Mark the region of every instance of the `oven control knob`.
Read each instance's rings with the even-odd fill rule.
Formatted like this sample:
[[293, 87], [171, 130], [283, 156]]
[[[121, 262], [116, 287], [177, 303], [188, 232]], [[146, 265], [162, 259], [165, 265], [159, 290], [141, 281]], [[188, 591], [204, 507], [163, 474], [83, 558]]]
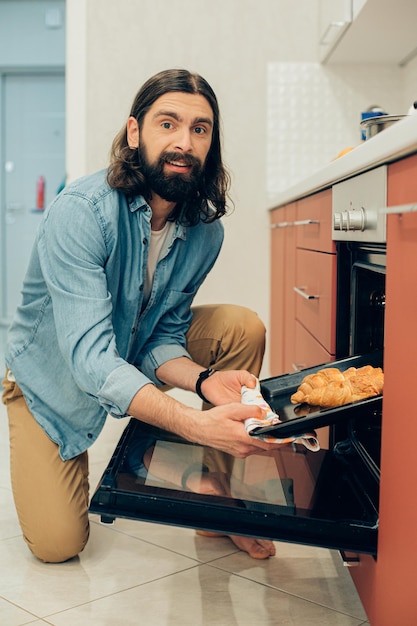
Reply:
[[358, 210], [350, 210], [339, 212], [334, 213], [333, 220], [333, 224], [334, 230], [339, 231], [358, 231], [356, 230], [364, 231], [366, 226], [366, 216], [365, 211], [362, 207]]
[[365, 211], [362, 207], [358, 210], [348, 211], [348, 230], [355, 231], [357, 230], [364, 231], [366, 226], [366, 216]]
[[339, 231], [347, 230], [346, 212], [335, 212], [333, 216], [333, 224], [334, 230]]

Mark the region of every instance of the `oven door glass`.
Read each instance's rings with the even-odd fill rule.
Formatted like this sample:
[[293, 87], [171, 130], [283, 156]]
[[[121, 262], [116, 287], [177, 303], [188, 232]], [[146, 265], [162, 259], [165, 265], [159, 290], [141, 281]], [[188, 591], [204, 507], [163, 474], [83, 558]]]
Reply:
[[280, 450], [243, 459], [237, 459], [214, 450], [185, 442], [161, 431], [154, 430], [131, 419], [92, 500], [90, 511], [99, 514], [103, 522], [112, 522], [114, 518], [121, 517], [227, 533], [274, 539], [357, 552], [376, 553], [378, 514], [365, 490], [360, 458], [353, 449], [331, 452], [327, 450], [311, 452], [299, 444], [285, 445]]
[[[301, 444], [283, 445], [280, 449], [239, 459], [218, 451], [184, 441], [175, 436], [132, 419], [125, 430], [92, 499], [90, 511], [101, 516], [102, 522], [111, 522], [118, 517], [148, 521], [232, 534], [238, 534], [376, 555], [377, 546], [379, 471], [372, 472], [364, 460], [362, 447], [355, 444], [355, 436], [339, 442], [330, 450], [309, 451]], [[350, 425], [346, 432], [357, 432], [352, 412], [347, 412]]]

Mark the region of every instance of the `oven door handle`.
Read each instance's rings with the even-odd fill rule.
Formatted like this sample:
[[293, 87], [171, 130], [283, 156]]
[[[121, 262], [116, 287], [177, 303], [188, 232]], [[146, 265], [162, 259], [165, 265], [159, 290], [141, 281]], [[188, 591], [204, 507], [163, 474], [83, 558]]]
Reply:
[[307, 293], [303, 287], [298, 287], [294, 286], [293, 289], [296, 293], [305, 299], [309, 300], [314, 299], [318, 299], [321, 297], [318, 295], [314, 295]]

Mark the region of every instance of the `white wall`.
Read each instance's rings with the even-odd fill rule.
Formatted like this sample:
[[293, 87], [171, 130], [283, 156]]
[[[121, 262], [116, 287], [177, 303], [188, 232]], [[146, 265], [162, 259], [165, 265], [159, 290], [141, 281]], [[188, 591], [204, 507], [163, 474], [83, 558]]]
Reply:
[[[404, 84], [415, 84], [415, 73], [390, 66], [361, 67], [349, 64], [324, 68], [318, 62], [318, 0], [119, 0], [67, 0], [67, 145], [68, 177], [72, 179], [107, 165], [111, 141], [126, 119], [135, 94], [145, 80], [158, 71], [171, 67], [184, 67], [201, 74], [210, 82], [218, 97], [223, 120], [224, 156], [233, 177], [232, 195], [235, 205], [235, 211], [225, 219], [226, 239], [219, 261], [199, 294], [198, 302], [226, 302], [239, 303], [255, 309], [269, 328], [269, 233], [267, 208], [271, 206], [273, 194], [324, 165], [346, 147], [360, 142], [359, 120], [361, 110], [377, 102], [392, 113], [404, 112]], [[268, 375], [267, 358], [263, 374]]]
[[228, 302], [244, 304], [256, 310], [265, 323], [269, 324], [269, 237], [267, 208], [268, 202], [266, 178], [267, 140], [267, 64], [271, 61], [316, 61], [317, 0], [165, 0], [67, 0], [68, 174], [70, 179], [107, 165], [108, 151], [114, 135], [125, 122], [135, 93], [146, 79], [158, 71], [171, 67], [185, 67], [201, 74], [210, 82], [218, 97], [223, 121], [225, 158], [233, 177], [232, 195], [235, 205], [235, 211], [225, 219], [226, 239], [219, 261], [200, 293], [198, 302]]
[[417, 101], [417, 56], [403, 69], [404, 77], [404, 100], [407, 107], [410, 107], [414, 101]]

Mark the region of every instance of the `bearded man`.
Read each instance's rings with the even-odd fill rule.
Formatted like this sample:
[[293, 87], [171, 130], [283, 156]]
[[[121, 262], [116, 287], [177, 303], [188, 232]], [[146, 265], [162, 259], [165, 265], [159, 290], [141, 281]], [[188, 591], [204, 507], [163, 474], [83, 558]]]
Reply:
[[[265, 329], [255, 313], [242, 307], [223, 305], [191, 308], [195, 295], [217, 259], [224, 236], [220, 218], [225, 214], [229, 177], [222, 163], [218, 102], [212, 89], [202, 77], [184, 70], [166, 70], [149, 79], [137, 93], [127, 123], [114, 140], [109, 168], [69, 184], [48, 207], [38, 232], [22, 290], [22, 299], [9, 332], [3, 399], [8, 409], [13, 493], [23, 535], [31, 551], [44, 562], [62, 562], [82, 552], [89, 537], [88, 447], [97, 439], [107, 417], [131, 417], [175, 433], [183, 438], [241, 458], [271, 446], [248, 436], [242, 423], [249, 417], [262, 417], [261, 409], [240, 404], [241, 386], [255, 387], [254, 375], [259, 376], [264, 351]], [[205, 412], [186, 406], [163, 392], [165, 385], [196, 391], [207, 404]], [[234, 543], [255, 558], [267, 558], [274, 553], [273, 542], [232, 536]]]

